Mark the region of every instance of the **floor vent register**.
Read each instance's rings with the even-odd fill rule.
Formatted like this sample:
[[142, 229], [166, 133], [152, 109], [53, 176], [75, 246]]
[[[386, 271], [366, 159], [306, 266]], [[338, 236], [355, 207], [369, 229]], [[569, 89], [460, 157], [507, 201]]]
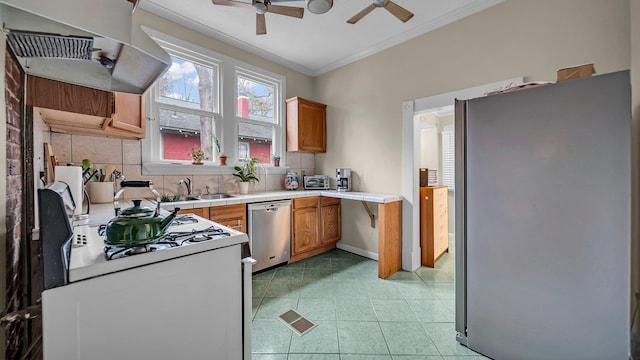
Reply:
[[278, 319], [296, 333], [301, 336], [305, 334], [310, 331], [318, 325], [316, 324], [306, 318], [295, 310], [289, 310], [284, 313], [278, 316]]

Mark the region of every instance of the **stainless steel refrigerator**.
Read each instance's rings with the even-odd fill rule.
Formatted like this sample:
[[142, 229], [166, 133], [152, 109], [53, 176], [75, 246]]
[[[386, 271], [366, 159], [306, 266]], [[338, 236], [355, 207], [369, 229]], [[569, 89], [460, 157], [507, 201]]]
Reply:
[[631, 116], [629, 71], [613, 73], [464, 101], [456, 101], [456, 186], [455, 191], [456, 237], [456, 328], [458, 342], [493, 359], [580, 359], [627, 359], [629, 350], [630, 284], [631, 193], [630, 146]]

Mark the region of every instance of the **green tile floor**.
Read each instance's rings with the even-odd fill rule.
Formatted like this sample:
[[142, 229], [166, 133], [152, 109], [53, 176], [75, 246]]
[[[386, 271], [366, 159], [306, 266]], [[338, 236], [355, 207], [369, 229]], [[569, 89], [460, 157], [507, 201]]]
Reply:
[[[455, 339], [454, 280], [453, 246], [451, 252], [443, 255], [437, 263], [435, 269], [422, 267], [414, 272], [398, 272], [385, 281], [377, 277], [377, 262], [337, 249], [305, 260], [253, 275], [253, 301], [252, 360], [473, 360], [488, 359], [457, 343]], [[295, 309], [317, 324], [316, 328], [302, 336], [295, 334], [275, 317], [290, 309]]]

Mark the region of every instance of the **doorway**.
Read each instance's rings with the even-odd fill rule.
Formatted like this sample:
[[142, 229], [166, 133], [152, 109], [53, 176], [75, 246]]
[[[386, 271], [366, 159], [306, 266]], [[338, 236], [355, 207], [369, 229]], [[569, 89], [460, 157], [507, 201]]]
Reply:
[[[409, 101], [403, 103], [402, 144], [402, 188], [403, 204], [402, 215], [403, 219], [402, 238], [402, 268], [407, 271], [414, 271], [421, 265], [419, 234], [419, 180], [421, 133], [420, 114], [428, 113], [441, 110], [453, 105], [456, 99], [469, 99], [484, 96], [485, 92], [507, 86], [511, 84], [523, 82], [523, 76], [506, 80], [465, 89]], [[456, 235], [450, 224], [449, 234]]]

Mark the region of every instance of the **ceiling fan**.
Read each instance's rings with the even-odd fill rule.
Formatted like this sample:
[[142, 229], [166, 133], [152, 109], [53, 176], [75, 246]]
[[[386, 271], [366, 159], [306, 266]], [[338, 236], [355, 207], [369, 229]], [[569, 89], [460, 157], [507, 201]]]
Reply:
[[252, 3], [227, 0], [212, 0], [213, 4], [248, 8], [253, 8], [256, 13], [256, 34], [259, 35], [266, 34], [266, 28], [265, 13], [269, 12], [275, 14], [299, 18], [302, 18], [304, 13], [304, 8], [284, 6], [274, 5], [272, 4], [272, 0], [252, 0]]
[[367, 15], [376, 8], [384, 8], [403, 22], [406, 22], [415, 15], [412, 13], [390, 0], [373, 0], [373, 4], [370, 5], [347, 21], [349, 24], [354, 24], [360, 20]]

